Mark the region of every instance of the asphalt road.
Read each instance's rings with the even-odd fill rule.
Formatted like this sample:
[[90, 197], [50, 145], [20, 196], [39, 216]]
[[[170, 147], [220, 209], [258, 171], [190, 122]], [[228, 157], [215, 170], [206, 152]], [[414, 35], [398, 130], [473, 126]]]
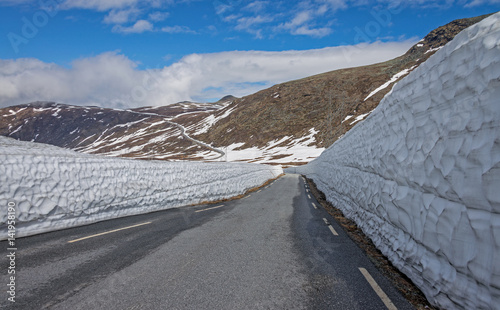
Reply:
[[[413, 309], [326, 212], [312, 197], [300, 176], [288, 174], [282, 177], [269, 186], [238, 200], [217, 204], [182, 208], [123, 218], [71, 229], [24, 238], [17, 239], [16, 282], [16, 304], [8, 303], [6, 289], [1, 290], [0, 308], [20, 309], [238, 309]], [[3, 254], [0, 261], [5, 270], [1, 275], [6, 287], [8, 259]], [[7, 242], [0, 242], [0, 248], [7, 253]]]

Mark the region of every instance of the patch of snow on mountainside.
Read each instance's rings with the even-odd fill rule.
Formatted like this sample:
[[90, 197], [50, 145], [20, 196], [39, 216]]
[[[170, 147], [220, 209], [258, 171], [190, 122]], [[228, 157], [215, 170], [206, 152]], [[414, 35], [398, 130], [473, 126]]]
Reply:
[[409, 69], [405, 69], [402, 71], [396, 74], [388, 81], [370, 93], [364, 100], [365, 101], [380, 91], [386, 88], [398, 80], [406, 75], [412, 70], [416, 67], [415, 66]]
[[219, 121], [229, 116], [236, 108], [236, 106], [231, 108], [230, 108], [224, 112], [224, 113], [219, 116], [215, 116], [215, 114], [212, 114], [205, 118], [201, 123], [197, 125], [197, 127], [201, 125], [201, 128], [197, 128], [193, 135], [199, 135], [208, 132], [209, 129]]
[[365, 114], [363, 114], [356, 117], [354, 121], [349, 124], [352, 125], [356, 123], [365, 119], [371, 112]]
[[295, 139], [293, 137], [287, 136], [277, 140], [268, 142], [266, 146], [262, 148], [255, 147], [239, 149], [245, 145], [245, 143], [238, 143], [228, 146], [226, 152], [228, 161], [241, 161], [264, 164], [275, 163], [279, 163], [283, 164], [287, 163], [306, 162], [319, 156], [324, 150], [324, 148], [319, 148], [313, 145], [316, 141], [315, 136], [318, 132], [313, 128], [311, 128], [308, 135]]
[[442, 46], [440, 47], [432, 48], [428, 50], [423, 54], [425, 54], [438, 51], [439, 50], [444, 47]]
[[347, 115], [343, 121], [341, 122], [343, 123], [347, 121], [353, 117], [355, 116], [351, 115]]
[[[114, 146], [120, 147], [119, 151], [113, 155], [104, 153], [102, 155], [117, 156], [131, 151], [121, 147], [122, 145], [130, 142], [137, 139], [146, 137], [151, 134], [150, 129], [161, 125], [165, 125], [166, 121], [160, 121], [149, 124], [149, 126], [115, 138], [112, 137], [113, 128], [118, 127], [129, 127], [133, 124], [143, 122], [145, 119], [134, 122], [132, 122], [125, 124], [120, 124], [106, 130], [92, 143], [80, 148], [76, 148], [75, 150], [80, 152], [89, 153], [97, 152], [102, 148]], [[167, 127], [168, 128], [158, 129], [156, 133], [163, 131], [168, 131], [172, 129]], [[152, 142], [149, 142], [141, 145], [143, 147], [147, 144]], [[111, 135], [105, 135], [109, 131]]]

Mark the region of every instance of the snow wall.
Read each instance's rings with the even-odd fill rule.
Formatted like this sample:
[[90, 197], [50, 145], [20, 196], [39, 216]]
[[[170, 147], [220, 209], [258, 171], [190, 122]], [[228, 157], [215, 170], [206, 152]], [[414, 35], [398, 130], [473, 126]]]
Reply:
[[0, 225], [0, 240], [7, 238], [8, 205], [14, 203], [16, 211], [16, 237], [24, 236], [87, 224], [108, 219], [177, 207], [209, 201], [215, 201], [237, 196], [283, 173], [280, 167], [241, 163], [164, 162], [114, 158], [83, 154], [47, 145], [20, 141], [0, 136]]
[[461, 32], [456, 38], [396, 85], [369, 117], [350, 131], [311, 163], [295, 170], [314, 180], [320, 190], [325, 193], [329, 201], [357, 223], [383, 253], [422, 290], [432, 304], [444, 309], [500, 309], [500, 14], [496, 14]]

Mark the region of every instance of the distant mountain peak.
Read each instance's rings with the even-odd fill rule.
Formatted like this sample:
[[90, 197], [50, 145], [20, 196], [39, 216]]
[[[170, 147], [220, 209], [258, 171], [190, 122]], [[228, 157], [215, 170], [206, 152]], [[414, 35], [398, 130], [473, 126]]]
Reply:
[[233, 101], [238, 98], [231, 95], [227, 95], [223, 97], [217, 102]]

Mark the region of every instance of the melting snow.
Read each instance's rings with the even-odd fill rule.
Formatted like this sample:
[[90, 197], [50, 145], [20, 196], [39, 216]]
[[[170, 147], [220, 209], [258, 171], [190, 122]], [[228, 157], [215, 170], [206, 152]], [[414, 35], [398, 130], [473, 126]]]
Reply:
[[[22, 108], [17, 111], [11, 109], [9, 110], [10, 114], [10, 115], [14, 115], [28, 108], [25, 107], [23, 108]], [[9, 114], [5, 115], [3, 116], [9, 116], [7, 115]]]
[[437, 51], [444, 47], [445, 46], [440, 46], [442, 47], [432, 48], [430, 49], [425, 52], [424, 54], [427, 54], [428, 53]]
[[199, 135], [208, 132], [209, 129], [219, 121], [227, 117], [235, 110], [236, 106], [231, 108], [226, 111], [221, 115], [216, 117], [214, 114], [212, 114], [205, 118], [202, 122], [202, 127], [197, 130], [193, 135]]
[[52, 116], [56, 117], [60, 114], [58, 114], [61, 110], [61, 108], [56, 108], [53, 114], [52, 115]]
[[10, 133], [9, 135], [11, 135], [19, 131], [20, 131], [23, 126], [22, 124], [21, 126], [20, 126]]
[[348, 120], [352, 118], [353, 116], [354, 115], [350, 115], [346, 116], [346, 118], [341, 122], [343, 123]]
[[354, 121], [349, 124], [352, 125], [362, 120], [372, 112], [368, 112], [368, 113], [357, 116]]
[[[286, 136], [280, 139], [268, 142], [266, 146], [262, 148], [253, 147], [236, 150], [236, 149], [245, 145], [245, 143], [238, 143], [228, 146], [226, 152], [228, 161], [241, 161], [265, 164], [266, 163], [283, 163], [308, 162], [317, 157], [324, 151], [324, 148], [320, 148], [310, 145], [316, 142], [314, 136], [319, 132], [312, 128], [311, 128], [308, 135], [300, 138], [294, 139], [290, 136]], [[278, 145], [286, 144], [283, 146], [278, 146]]]
[[390, 85], [395, 82], [402, 77], [408, 74], [414, 67], [413, 67], [409, 69], [404, 69], [404, 70], [396, 74], [387, 82], [369, 94], [364, 100], [365, 101], [380, 91], [386, 88]]

